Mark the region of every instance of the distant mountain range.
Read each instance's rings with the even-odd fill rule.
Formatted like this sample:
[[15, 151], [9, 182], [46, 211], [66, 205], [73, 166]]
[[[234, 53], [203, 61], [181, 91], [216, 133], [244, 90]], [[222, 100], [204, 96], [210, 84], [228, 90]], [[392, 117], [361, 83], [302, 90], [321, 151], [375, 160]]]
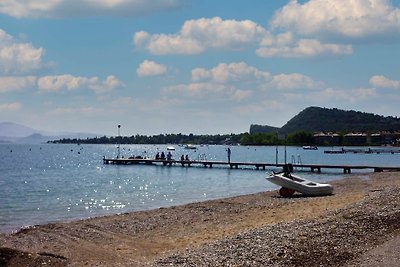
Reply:
[[308, 107], [295, 116], [280, 128], [265, 125], [250, 125], [250, 134], [261, 133], [292, 133], [300, 131], [315, 132], [342, 132], [346, 133], [353, 132], [367, 132], [390, 131], [400, 131], [400, 118], [390, 116], [386, 117], [369, 113], [360, 112], [351, 110], [351, 111], [342, 110], [334, 108], [332, 109], [317, 107]]
[[86, 133], [57, 132], [52, 132], [34, 129], [23, 125], [10, 122], [0, 122], [0, 143], [25, 143], [29, 144], [38, 143], [44, 143], [48, 141], [61, 139], [64, 138], [81, 138], [79, 139], [87, 138], [91, 138], [96, 137], [96, 134]]

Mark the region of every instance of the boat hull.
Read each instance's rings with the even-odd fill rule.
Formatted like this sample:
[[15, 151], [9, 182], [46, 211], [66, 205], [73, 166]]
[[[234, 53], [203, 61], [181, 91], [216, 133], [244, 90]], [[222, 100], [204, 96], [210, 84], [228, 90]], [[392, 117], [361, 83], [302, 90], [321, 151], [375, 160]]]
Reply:
[[269, 176], [265, 179], [275, 184], [301, 193], [308, 196], [319, 196], [330, 195], [333, 193], [333, 189], [332, 185], [323, 183], [319, 183], [308, 180], [292, 174], [287, 175], [284, 173], [274, 173]]

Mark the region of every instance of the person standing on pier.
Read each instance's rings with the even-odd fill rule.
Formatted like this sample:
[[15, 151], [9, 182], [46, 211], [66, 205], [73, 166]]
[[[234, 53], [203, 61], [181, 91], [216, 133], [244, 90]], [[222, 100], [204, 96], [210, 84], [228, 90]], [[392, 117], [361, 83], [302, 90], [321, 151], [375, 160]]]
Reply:
[[170, 161], [172, 160], [172, 156], [171, 152], [168, 152], [167, 156], [167, 160]]
[[231, 154], [231, 150], [229, 147], [226, 149], [228, 158], [228, 163], [230, 163]]

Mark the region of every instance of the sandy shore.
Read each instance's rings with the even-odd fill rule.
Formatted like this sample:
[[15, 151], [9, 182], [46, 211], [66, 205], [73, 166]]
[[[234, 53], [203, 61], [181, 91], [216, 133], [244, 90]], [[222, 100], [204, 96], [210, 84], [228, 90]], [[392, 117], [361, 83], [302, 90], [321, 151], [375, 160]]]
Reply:
[[0, 266], [79, 266], [303, 266], [306, 261], [308, 266], [376, 266], [377, 260], [388, 260], [382, 266], [390, 266], [389, 259], [400, 256], [388, 248], [400, 243], [398, 222], [400, 222], [400, 173], [374, 173], [367, 176], [350, 176], [342, 180], [333, 182], [335, 189], [334, 196], [305, 198], [300, 195], [287, 199], [278, 197], [277, 192], [269, 192], [146, 211], [71, 222], [50, 224], [24, 230], [10, 235], [0, 234]]

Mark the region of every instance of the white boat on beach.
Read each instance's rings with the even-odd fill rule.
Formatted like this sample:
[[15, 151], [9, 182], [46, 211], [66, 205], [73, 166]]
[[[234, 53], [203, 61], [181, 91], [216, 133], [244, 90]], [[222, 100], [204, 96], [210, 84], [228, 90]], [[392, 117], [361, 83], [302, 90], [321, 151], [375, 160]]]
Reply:
[[285, 197], [289, 197], [293, 195], [296, 191], [301, 193], [307, 196], [318, 196], [331, 195], [333, 191], [332, 185], [323, 183], [319, 183], [299, 177], [290, 173], [280, 172], [282, 173], [273, 173], [268, 177], [266, 179], [271, 182], [282, 187], [279, 192], [281, 196]]
[[167, 149], [169, 151], [175, 151], [175, 147], [171, 146], [168, 146]]

